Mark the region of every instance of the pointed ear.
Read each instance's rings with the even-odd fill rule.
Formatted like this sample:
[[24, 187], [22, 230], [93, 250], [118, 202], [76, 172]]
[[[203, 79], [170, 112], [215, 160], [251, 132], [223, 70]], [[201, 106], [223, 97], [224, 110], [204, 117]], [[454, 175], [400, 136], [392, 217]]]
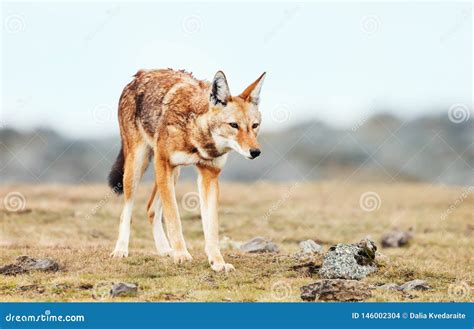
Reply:
[[227, 81], [225, 76], [222, 71], [218, 71], [215, 75], [212, 83], [210, 96], [210, 100], [213, 105], [219, 105], [226, 106], [228, 101], [231, 96]]
[[264, 72], [260, 77], [243, 91], [239, 96], [245, 100], [245, 101], [249, 101], [257, 105], [259, 104], [259, 97], [262, 85], [265, 78], [266, 72]]

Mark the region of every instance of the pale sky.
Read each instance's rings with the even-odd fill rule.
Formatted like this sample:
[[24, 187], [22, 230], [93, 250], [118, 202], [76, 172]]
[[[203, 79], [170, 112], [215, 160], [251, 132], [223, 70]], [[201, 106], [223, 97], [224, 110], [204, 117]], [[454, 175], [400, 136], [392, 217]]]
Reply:
[[139, 68], [167, 68], [186, 69], [202, 79], [211, 79], [218, 69], [226, 73], [232, 93], [238, 94], [264, 71], [268, 74], [260, 96], [264, 130], [278, 129], [303, 120], [318, 119], [339, 126], [348, 125], [369, 113], [386, 110], [402, 117], [414, 117], [424, 114], [446, 112], [453, 103], [466, 104], [472, 110], [472, 4], [401, 4], [366, 4], [322, 3], [304, 4], [284, 3], [196, 4], [174, 3], [108, 3], [71, 4], [51, 3], [20, 4], [2, 3], [2, 93], [0, 122], [4, 125], [27, 129], [40, 125], [54, 128], [67, 135], [75, 137], [97, 137], [118, 134], [116, 107], [121, 91]]

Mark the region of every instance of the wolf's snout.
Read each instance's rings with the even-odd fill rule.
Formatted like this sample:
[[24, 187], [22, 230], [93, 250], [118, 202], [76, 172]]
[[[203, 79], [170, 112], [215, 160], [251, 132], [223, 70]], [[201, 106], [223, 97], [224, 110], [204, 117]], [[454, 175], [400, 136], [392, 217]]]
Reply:
[[252, 159], [254, 159], [260, 155], [261, 153], [260, 149], [256, 148], [252, 149], [250, 149], [251, 160]]

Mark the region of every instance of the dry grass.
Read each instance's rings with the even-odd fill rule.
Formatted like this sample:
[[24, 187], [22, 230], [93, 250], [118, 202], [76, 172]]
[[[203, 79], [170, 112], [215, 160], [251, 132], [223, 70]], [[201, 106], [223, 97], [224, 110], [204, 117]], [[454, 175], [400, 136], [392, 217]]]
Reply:
[[[145, 215], [145, 202], [151, 186], [142, 186], [136, 205], [131, 238], [130, 255], [127, 259], [117, 260], [108, 258], [115, 242], [122, 199], [111, 195], [106, 186], [11, 186], [0, 188], [0, 198], [12, 191], [22, 192], [26, 199], [26, 211], [16, 212], [0, 211], [0, 264], [12, 263], [17, 256], [52, 257], [60, 262], [61, 270], [56, 273], [33, 273], [15, 276], [0, 276], [0, 299], [6, 301], [75, 301], [108, 300], [107, 292], [110, 282], [134, 282], [139, 284], [139, 296], [134, 298], [117, 298], [113, 300], [164, 301], [299, 301], [299, 286], [318, 280], [291, 268], [294, 262], [289, 256], [297, 250], [297, 242], [306, 239], [314, 239], [326, 248], [338, 242], [356, 242], [368, 235], [378, 242], [382, 234], [396, 227], [404, 229], [415, 228], [415, 238], [409, 246], [404, 248], [379, 250], [387, 257], [378, 271], [364, 280], [372, 284], [402, 283], [412, 279], [425, 279], [432, 287], [431, 291], [413, 292], [413, 300], [397, 292], [375, 290], [371, 301], [431, 301], [472, 300], [472, 292], [457, 297], [448, 291], [467, 285], [472, 286], [473, 213], [474, 197], [463, 193], [462, 189], [413, 184], [340, 184], [334, 181], [315, 184], [223, 184], [220, 209], [221, 235], [240, 241], [259, 236], [271, 238], [282, 248], [278, 255], [249, 255], [231, 250], [224, 251], [226, 259], [235, 265], [237, 271], [228, 275], [213, 273], [208, 266], [203, 250], [202, 230], [198, 211], [181, 210], [185, 237], [195, 261], [182, 266], [175, 266], [169, 258], [161, 258], [155, 255], [152, 233]], [[374, 191], [381, 197], [380, 209], [370, 212], [362, 210], [359, 203], [360, 196], [366, 191]], [[178, 186], [178, 202], [186, 192], [195, 190], [194, 185], [186, 183]], [[453, 205], [452, 210], [448, 215], [446, 210]]]

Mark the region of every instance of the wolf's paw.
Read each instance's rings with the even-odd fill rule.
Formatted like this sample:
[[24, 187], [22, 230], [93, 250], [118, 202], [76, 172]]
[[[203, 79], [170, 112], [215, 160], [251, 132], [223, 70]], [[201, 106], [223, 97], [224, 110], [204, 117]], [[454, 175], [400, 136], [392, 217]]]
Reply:
[[115, 258], [121, 258], [128, 257], [128, 250], [124, 249], [115, 249], [110, 255], [110, 257]]
[[213, 270], [217, 272], [223, 272], [223, 271], [227, 273], [230, 272], [235, 271], [235, 269], [233, 265], [228, 263], [215, 263], [211, 264], [212, 271]]
[[192, 257], [187, 250], [178, 251], [174, 251], [174, 249], [172, 252], [173, 260], [175, 264], [181, 264], [187, 261], [191, 261], [193, 259]]

